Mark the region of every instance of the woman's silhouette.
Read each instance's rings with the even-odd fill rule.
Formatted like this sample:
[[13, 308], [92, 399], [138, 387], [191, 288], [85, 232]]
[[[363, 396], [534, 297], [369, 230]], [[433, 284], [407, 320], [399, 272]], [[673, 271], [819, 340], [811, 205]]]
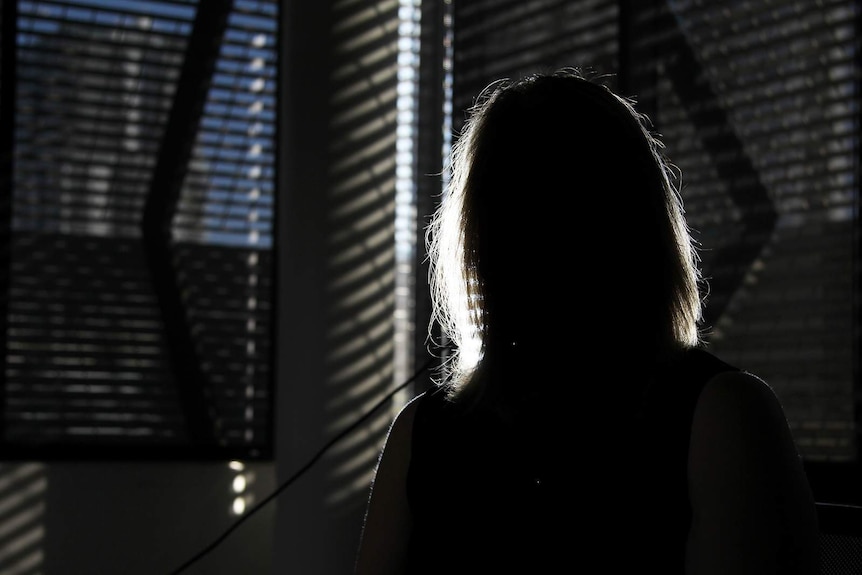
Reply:
[[427, 230], [435, 319], [456, 350], [441, 372], [439, 385], [408, 403], [393, 423], [376, 472], [356, 565], [356, 575], [492, 573], [650, 573], [695, 575], [814, 574], [817, 566], [817, 529], [814, 501], [779, 399], [760, 377], [726, 363], [705, 349], [701, 312], [706, 290], [678, 191], [678, 178], [657, 136], [632, 102], [615, 94], [598, 76], [564, 69], [515, 81], [497, 81], [480, 95], [453, 150], [450, 185]]

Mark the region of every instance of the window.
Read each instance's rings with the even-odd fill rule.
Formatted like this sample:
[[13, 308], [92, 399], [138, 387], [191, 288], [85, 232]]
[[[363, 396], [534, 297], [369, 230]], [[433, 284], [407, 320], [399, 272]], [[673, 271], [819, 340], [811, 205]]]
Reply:
[[640, 110], [647, 112], [683, 175], [683, 195], [689, 221], [702, 248], [703, 265], [711, 287], [706, 309], [710, 346], [726, 359], [761, 374], [773, 386], [784, 404], [797, 441], [811, 471], [816, 496], [822, 500], [860, 501], [862, 493], [849, 477], [859, 477], [859, 287], [856, 279], [860, 272], [858, 191], [859, 119], [858, 1], [842, 0], [813, 2], [793, 0], [729, 3], [691, 1], [607, 2], [588, 0], [562, 3], [544, 0], [516, 3], [488, 0], [454, 3], [453, 123], [455, 131], [476, 93], [492, 80], [573, 65], [615, 74], [610, 85], [639, 101]]
[[206, 10], [198, 10], [198, 1], [6, 0], [2, 4], [2, 68], [0, 72], [0, 126], [4, 127], [2, 175], [6, 242], [2, 264], [9, 270], [2, 300], [7, 335], [3, 343], [1, 454], [32, 459], [125, 457], [252, 459], [272, 456], [271, 414], [274, 289], [273, 280], [275, 103], [278, 6], [277, 0], [206, 1]]

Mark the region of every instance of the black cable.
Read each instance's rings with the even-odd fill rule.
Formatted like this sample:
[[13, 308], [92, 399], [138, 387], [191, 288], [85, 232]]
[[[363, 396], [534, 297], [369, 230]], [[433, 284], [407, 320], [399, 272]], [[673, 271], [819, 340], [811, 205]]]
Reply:
[[336, 443], [355, 429], [392, 398], [397, 393], [409, 385], [431, 365], [435, 358], [431, 357], [409, 378], [388, 393], [369, 410], [353, 423], [339, 433], [328, 442], [301, 468], [265, 498], [237, 520], [220, 536], [199, 552], [169, 574], [178, 575], [213, 550], [247, 519], [253, 515], [277, 496], [286, 488], [293, 483], [309, 469]]

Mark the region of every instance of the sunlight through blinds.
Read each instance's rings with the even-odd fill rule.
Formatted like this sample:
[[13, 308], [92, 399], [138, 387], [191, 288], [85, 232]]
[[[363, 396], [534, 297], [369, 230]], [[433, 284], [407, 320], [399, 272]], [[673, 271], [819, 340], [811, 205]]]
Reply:
[[[4, 101], [14, 98], [14, 164], [10, 215], [8, 312], [1, 452], [32, 457], [146, 457], [259, 458], [271, 455], [271, 359], [273, 288], [275, 93], [277, 1], [210, 1], [199, 15], [196, 1], [47, 0], [18, 2], [16, 24], [3, 29], [17, 34], [15, 70], [1, 70]], [[13, 12], [5, 0], [4, 17]]]
[[671, 159], [681, 168], [686, 214], [703, 248], [703, 266], [710, 285], [706, 314], [710, 345], [726, 359], [757, 372], [774, 386], [785, 406], [801, 450], [808, 460], [850, 461], [856, 457], [859, 422], [859, 297], [858, 182], [859, 84], [858, 2], [847, 0], [781, 0], [726, 3], [701, 0], [533, 1], [486, 0], [454, 3], [453, 129], [457, 131], [476, 94], [492, 80], [571, 65], [616, 74], [609, 85], [636, 99], [666, 143]]
[[727, 6], [716, 3], [683, 1], [642, 5], [632, 11], [631, 80], [683, 173], [683, 194], [690, 224], [702, 246], [703, 263], [711, 288], [706, 311], [711, 346], [727, 360], [755, 371], [772, 383], [784, 403], [800, 449], [808, 460], [848, 461], [856, 457], [856, 411], [853, 398], [859, 350], [856, 338], [859, 320], [854, 276], [858, 274], [858, 142], [859, 124], [858, 3], [846, 0], [817, 2], [786, 0], [775, 2], [748, 2]]

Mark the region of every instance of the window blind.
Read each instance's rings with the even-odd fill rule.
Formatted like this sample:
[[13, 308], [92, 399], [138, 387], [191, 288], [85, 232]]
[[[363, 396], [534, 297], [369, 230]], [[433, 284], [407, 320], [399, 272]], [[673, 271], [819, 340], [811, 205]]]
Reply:
[[464, 118], [463, 111], [469, 107], [480, 90], [492, 81], [502, 78], [515, 78], [538, 71], [549, 71], [561, 66], [579, 65], [609, 72], [618, 70], [618, 32], [619, 10], [616, 2], [593, 0], [568, 2], [556, 0], [538, 0], [523, 2], [508, 0], [482, 0], [466, 2], [453, 0], [453, 113], [453, 128], [458, 131]]
[[730, 6], [704, 2], [657, 2], [632, 9], [631, 86], [639, 92], [683, 175], [683, 193], [689, 221], [701, 243], [703, 264], [710, 286], [706, 314], [710, 345], [729, 361], [755, 371], [773, 385], [784, 404], [800, 449], [808, 461], [854, 461], [857, 456], [857, 374], [858, 287], [854, 280], [859, 270], [857, 193], [859, 75], [856, 24], [859, 2], [841, 1], [810, 2], [787, 0], [776, 2], [744, 2]]
[[858, 446], [858, 283], [858, 137], [859, 125], [858, 2], [843, 0], [804, 1], [788, 0], [729, 3], [657, 0], [647, 2], [587, 0], [570, 2], [486, 0], [454, 3], [453, 123], [456, 133], [477, 92], [492, 80], [565, 66], [579, 66], [617, 75], [608, 84], [638, 101], [667, 145], [669, 156], [680, 169], [687, 217], [702, 248], [703, 267], [710, 284], [706, 312], [709, 346], [728, 360], [760, 374], [775, 388], [784, 404], [799, 445], [807, 461], [856, 461]]
[[209, 1], [200, 12], [198, 1], [3, 0], [4, 50], [14, 49], [14, 60], [5, 55], [1, 72], [3, 107], [14, 106], [14, 134], [2, 152], [11, 156], [7, 295], [4, 299], [7, 325], [0, 454], [37, 459], [104, 457], [265, 458], [271, 456], [274, 205], [275, 90], [277, 1]]

